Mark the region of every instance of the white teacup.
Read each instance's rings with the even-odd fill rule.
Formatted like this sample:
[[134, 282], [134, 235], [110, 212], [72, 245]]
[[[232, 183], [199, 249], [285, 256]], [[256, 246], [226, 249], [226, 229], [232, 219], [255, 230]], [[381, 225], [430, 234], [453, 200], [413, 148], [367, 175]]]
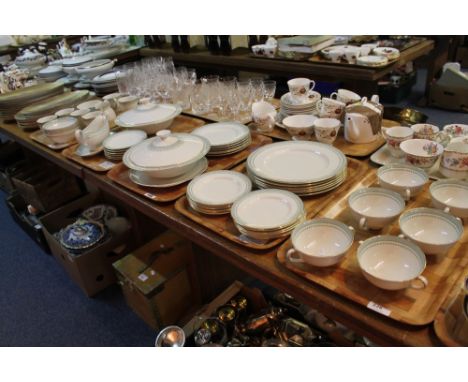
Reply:
[[298, 99], [302, 100], [306, 100], [310, 90], [314, 89], [315, 86], [315, 82], [309, 79], [305, 78], [295, 78], [288, 81], [287, 84], [292, 97]]
[[468, 182], [464, 181], [448, 179], [433, 182], [430, 187], [430, 193], [433, 205], [437, 208], [463, 219], [468, 218]]
[[405, 201], [399, 194], [393, 191], [382, 188], [372, 187], [355, 190], [348, 198], [348, 202], [352, 215], [357, 221], [361, 229], [368, 230], [366, 229], [375, 230], [381, 229], [388, 225], [402, 212], [405, 207]]
[[283, 119], [282, 123], [286, 128], [289, 134], [291, 135], [293, 140], [310, 140], [312, 136], [314, 129], [314, 123], [316, 120], [318, 118], [312, 115], [304, 114], [295, 115], [289, 116]]
[[414, 138], [419, 139], [421, 139], [434, 140], [434, 139], [439, 131], [439, 127], [431, 124], [420, 123], [422, 124], [415, 124], [411, 126], [414, 132]]
[[346, 104], [340, 101], [330, 98], [323, 98], [317, 102], [317, 106], [318, 114], [320, 118], [335, 118], [340, 119], [344, 112]]
[[[294, 229], [291, 236], [293, 248], [288, 251], [287, 255], [289, 260], [294, 263], [304, 263], [319, 267], [325, 267], [333, 265], [339, 262], [345, 255], [354, 242], [354, 228], [346, 225], [336, 220], [325, 218], [319, 218], [302, 223]], [[294, 256], [296, 253], [299, 257]]]
[[449, 251], [451, 247], [457, 243], [463, 233], [463, 226], [460, 219], [455, 217], [448, 213], [437, 209], [421, 207], [407, 211], [400, 216], [399, 221], [400, 229], [403, 235], [418, 245], [425, 254], [432, 255], [444, 255]]
[[317, 118], [314, 123], [315, 136], [317, 141], [328, 144], [332, 144], [336, 139], [340, 126], [340, 120], [333, 118]]
[[344, 56], [346, 61], [351, 64], [356, 64], [357, 58], [360, 57], [361, 53], [361, 51], [359, 47], [349, 47], [349, 48], [344, 50]]
[[377, 287], [388, 290], [398, 290], [410, 287], [416, 289], [424, 289], [428, 284], [427, 279], [421, 275], [426, 266], [426, 259], [423, 252], [416, 245], [405, 239], [389, 235], [379, 235], [362, 242], [357, 251], [357, 258], [359, 266], [365, 278]]
[[358, 102], [362, 99], [361, 98], [358, 94], [346, 89], [338, 89], [338, 91], [337, 92], [333, 92], [330, 96], [331, 99], [335, 99], [346, 104], [346, 105]]
[[397, 192], [407, 200], [419, 194], [422, 190], [425, 184], [428, 182], [429, 178], [425, 171], [414, 166], [403, 164], [391, 164], [379, 168], [377, 174], [379, 185], [384, 188]]
[[394, 126], [386, 129], [382, 129], [382, 134], [386, 140], [388, 149], [390, 153], [393, 157], [400, 158], [404, 156], [404, 152], [400, 150], [400, 145], [402, 141], [408, 140], [413, 138], [413, 131], [410, 127], [400, 126]]

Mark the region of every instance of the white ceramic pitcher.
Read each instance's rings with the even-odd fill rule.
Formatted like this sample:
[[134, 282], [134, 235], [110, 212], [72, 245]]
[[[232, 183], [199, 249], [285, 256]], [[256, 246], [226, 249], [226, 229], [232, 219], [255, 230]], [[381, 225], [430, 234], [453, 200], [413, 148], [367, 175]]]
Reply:
[[75, 136], [80, 145], [88, 147], [91, 149], [95, 149], [100, 147], [105, 139], [110, 133], [109, 123], [105, 115], [98, 115], [85, 129], [81, 130], [77, 129], [75, 132]]
[[372, 142], [377, 138], [378, 134], [373, 134], [373, 130], [368, 118], [365, 115], [357, 113], [347, 113], [345, 117], [344, 126], [344, 135], [346, 140], [352, 143], [368, 143]]

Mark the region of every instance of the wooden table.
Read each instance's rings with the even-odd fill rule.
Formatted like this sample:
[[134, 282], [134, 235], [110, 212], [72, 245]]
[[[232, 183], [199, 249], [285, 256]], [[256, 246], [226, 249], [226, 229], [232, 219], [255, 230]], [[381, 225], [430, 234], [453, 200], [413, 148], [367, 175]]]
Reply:
[[377, 84], [378, 80], [398, 67], [427, 54], [434, 48], [434, 42], [430, 40], [423, 40], [415, 45], [401, 52], [400, 59], [385, 68], [374, 68], [351, 65], [339, 65], [325, 62], [321, 63], [296, 61], [276, 59], [268, 59], [251, 57], [249, 50], [244, 48], [234, 49], [230, 56], [214, 55], [206, 50], [195, 50], [188, 53], [177, 53], [170, 49], [162, 49], [142, 48], [140, 52], [142, 57], [155, 56], [172, 56], [175, 63], [192, 67], [233, 71], [243, 71], [256, 72], [289, 77], [306, 77], [316, 80], [335, 82], [342, 82], [343, 87], [356, 91], [361, 94], [377, 94]]
[[304, 281], [278, 265], [276, 258], [277, 247], [264, 252], [253, 252], [227, 240], [203, 227], [196, 224], [179, 214], [175, 209], [173, 203], [165, 204], [156, 204], [118, 186], [105, 176], [86, 169], [68, 160], [59, 153], [50, 150], [31, 140], [28, 133], [21, 130], [14, 124], [0, 124], [0, 132], [22, 145], [100, 189], [105, 192], [109, 193], [156, 221], [177, 232], [201, 247], [223, 259], [265, 283], [290, 294], [302, 302], [307, 304], [333, 319], [338, 321], [355, 331], [382, 345], [440, 346], [431, 325], [425, 326], [412, 326], [401, 324], [362, 307], [328, 290]]

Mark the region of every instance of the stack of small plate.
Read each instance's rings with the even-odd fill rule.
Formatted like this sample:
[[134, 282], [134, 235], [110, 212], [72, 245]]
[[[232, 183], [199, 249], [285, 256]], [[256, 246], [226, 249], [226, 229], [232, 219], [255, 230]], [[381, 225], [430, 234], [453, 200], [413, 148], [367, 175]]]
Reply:
[[117, 79], [116, 81], [118, 71], [110, 71], [103, 74], [98, 75], [93, 78], [91, 82], [91, 85], [93, 89], [98, 96], [102, 96], [116, 92], [118, 92]]
[[60, 78], [66, 76], [66, 73], [62, 71], [62, 67], [57, 65], [50, 65], [45, 68], [40, 70], [38, 73], [38, 77], [45, 80], [47, 82], [53, 82]]
[[63, 93], [64, 89], [64, 85], [57, 83], [45, 83], [23, 88], [7, 93], [0, 95], [0, 118], [6, 121], [13, 120], [16, 113], [33, 102], [37, 102], [52, 96]]
[[[37, 120], [42, 117], [53, 114], [57, 111], [61, 109], [72, 107], [86, 100], [89, 96], [89, 91], [84, 90], [80, 91], [76, 91], [60, 94], [32, 104], [20, 110], [15, 116], [15, 118], [19, 127], [25, 129], [33, 129], [38, 128]], [[63, 85], [55, 83], [47, 85], [60, 85], [63, 89]]]
[[231, 209], [231, 215], [238, 230], [243, 234], [253, 239], [265, 241], [283, 237], [289, 235], [295, 227], [304, 221], [306, 217], [304, 206], [302, 200], [294, 194], [287, 191], [275, 189], [268, 189], [250, 192], [237, 200], [233, 205]]
[[289, 92], [283, 95], [280, 100], [280, 110], [277, 116], [277, 122], [281, 125], [283, 119], [289, 116], [301, 114], [311, 114], [315, 115], [318, 114], [317, 104], [321, 97], [320, 93], [313, 91], [311, 91], [307, 100], [303, 102], [295, 100]]
[[275, 143], [259, 148], [248, 157], [247, 164], [247, 172], [254, 183], [260, 188], [275, 188], [290, 191], [301, 196], [307, 196], [321, 194], [335, 189], [346, 180], [347, 170], [347, 161], [345, 155], [339, 150], [330, 145], [316, 142], [304, 141], [289, 141]]
[[206, 173], [196, 177], [189, 184], [187, 190], [187, 198], [190, 205], [193, 209], [204, 214], [215, 215], [226, 214], [230, 212], [233, 203], [242, 196], [251, 191], [252, 184], [249, 178], [243, 174], [233, 171], [221, 170]]
[[222, 156], [232, 154], [243, 150], [251, 144], [251, 136], [249, 128], [246, 126], [236, 122], [221, 122], [217, 123], [208, 124], [194, 130], [192, 134], [205, 138], [210, 142], [211, 147], [208, 156]]
[[133, 146], [141, 142], [147, 138], [146, 132], [139, 130], [127, 130], [112, 134], [104, 140], [103, 144], [104, 152], [105, 157], [110, 160], [115, 161], [121, 161], [123, 156], [128, 149]]

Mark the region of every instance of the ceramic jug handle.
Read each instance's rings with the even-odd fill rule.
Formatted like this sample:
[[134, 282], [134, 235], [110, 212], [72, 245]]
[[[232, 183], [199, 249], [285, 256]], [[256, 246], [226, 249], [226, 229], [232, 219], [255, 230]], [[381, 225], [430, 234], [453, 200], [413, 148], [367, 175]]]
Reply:
[[293, 254], [296, 252], [294, 248], [290, 248], [292, 249], [289, 249], [286, 255], [287, 259], [292, 263], [303, 263], [303, 260], [299, 258], [293, 257]]
[[[411, 285], [410, 283], [411, 288], [416, 289], [423, 289], [427, 287], [429, 283], [427, 279], [424, 276], [420, 275], [418, 277], [411, 281]], [[418, 282], [420, 283], [417, 283]]]
[[444, 212], [449, 213], [450, 213], [450, 207], [446, 206], [444, 209]]
[[315, 81], [311, 80], [310, 83], [310, 90], [313, 90], [315, 87]]
[[409, 201], [411, 197], [411, 193], [410, 189], [406, 189], [405, 191], [406, 201]]
[[359, 221], [359, 227], [362, 229], [367, 230], [367, 219], [365, 217], [361, 217]]
[[337, 99], [338, 95], [338, 93], [336, 92], [334, 92], [330, 94], [330, 99]]

